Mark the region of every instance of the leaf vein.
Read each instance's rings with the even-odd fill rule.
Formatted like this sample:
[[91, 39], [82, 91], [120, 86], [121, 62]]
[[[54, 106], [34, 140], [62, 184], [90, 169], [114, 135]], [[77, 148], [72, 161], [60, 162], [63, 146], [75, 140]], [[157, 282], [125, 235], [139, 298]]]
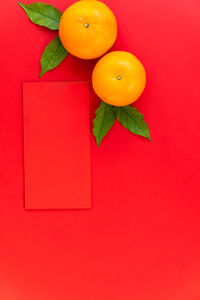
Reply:
[[[59, 20], [56, 18], [50, 17], [49, 15], [43, 14], [45, 13], [35, 11], [34, 9], [29, 6], [26, 6], [20, 3], [19, 2], [20, 6], [22, 6], [26, 12], [26, 10], [29, 11], [30, 11], [37, 15], [42, 16], [49, 19], [55, 21], [59, 26], [60, 20], [59, 18]], [[62, 16], [62, 13], [57, 9], [56, 8], [57, 12], [59, 12]]]
[[100, 139], [101, 133], [103, 126], [103, 122], [105, 114], [106, 107], [104, 105], [103, 115], [101, 124], [99, 132], [99, 134], [98, 138]]
[[56, 49], [54, 53], [53, 51], [52, 54], [47, 65], [47, 66], [51, 65], [51, 63], [54, 57], [58, 52], [58, 51], [62, 44], [61, 45], [61, 41], [60, 43]]
[[[141, 128], [138, 123], [132, 116], [132, 115], [127, 112], [124, 108], [122, 108], [123, 112], [134, 122], [141, 131], [145, 134], [145, 133], [144, 129]], [[141, 113], [140, 116], [141, 118]]]

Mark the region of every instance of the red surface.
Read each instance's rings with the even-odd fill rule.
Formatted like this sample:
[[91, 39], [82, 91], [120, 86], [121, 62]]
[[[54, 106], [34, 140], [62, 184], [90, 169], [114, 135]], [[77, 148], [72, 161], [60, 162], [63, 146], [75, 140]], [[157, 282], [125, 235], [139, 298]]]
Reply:
[[88, 82], [50, 82], [42, 83], [39, 82], [35, 83], [23, 83], [23, 90], [24, 144], [25, 188], [25, 209], [40, 209], [91, 208], [91, 173], [90, 150], [90, 130], [89, 107], [89, 87]]
[[[92, 164], [92, 210], [25, 211], [23, 205], [22, 128], [22, 81], [38, 81], [40, 56], [45, 46], [55, 34], [30, 23], [25, 14], [15, 1], [7, 0], [2, 3], [0, 13], [1, 41], [0, 154], [0, 298], [8, 300], [138, 300], [200, 300], [200, 197], [199, 180], [200, 158], [200, 103], [199, 99], [200, 89], [200, 42], [199, 38], [200, 24], [200, 4], [198, 0], [114, 0], [106, 1], [115, 13], [118, 21], [119, 31], [115, 49], [132, 51], [143, 63], [147, 71], [147, 88], [136, 105], [143, 114], [150, 127], [152, 142], [136, 136], [123, 129], [117, 122], [98, 149], [92, 136], [91, 148]], [[41, 81], [76, 80], [89, 80], [94, 62], [87, 62], [68, 56], [65, 61], [55, 70], [44, 76]], [[62, 10], [73, 1], [48, 1]], [[97, 103], [97, 98], [93, 95], [91, 101], [92, 116]]]

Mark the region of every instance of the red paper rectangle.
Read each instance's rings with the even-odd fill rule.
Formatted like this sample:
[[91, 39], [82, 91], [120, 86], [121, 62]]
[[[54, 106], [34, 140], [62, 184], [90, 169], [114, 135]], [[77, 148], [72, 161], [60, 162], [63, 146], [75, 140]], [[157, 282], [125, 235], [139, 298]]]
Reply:
[[24, 163], [25, 185], [25, 209], [54, 209], [91, 208], [91, 182], [90, 159], [90, 133], [89, 110], [89, 87], [88, 82], [34, 82], [23, 84], [23, 103], [24, 125]]

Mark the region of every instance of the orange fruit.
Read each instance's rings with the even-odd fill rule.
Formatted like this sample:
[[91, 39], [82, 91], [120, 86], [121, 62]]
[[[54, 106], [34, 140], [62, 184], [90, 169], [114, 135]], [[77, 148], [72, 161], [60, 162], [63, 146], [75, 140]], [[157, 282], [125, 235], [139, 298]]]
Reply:
[[110, 9], [103, 3], [99, 1], [84, 0], [76, 2], [66, 9], [61, 18], [59, 29], [59, 36], [63, 45], [69, 53], [77, 57], [84, 59], [93, 59], [101, 56], [111, 48], [115, 41], [117, 36], [117, 24], [116, 19], [114, 15]]
[[118, 106], [123, 106], [128, 105], [134, 102], [139, 98], [143, 91], [145, 87], [146, 81], [146, 73], [144, 68], [141, 62], [132, 54], [128, 52], [120, 51], [114, 51], [109, 53], [104, 56], [99, 60], [94, 68], [92, 76], [92, 82], [94, 90], [101, 100], [111, 105]]

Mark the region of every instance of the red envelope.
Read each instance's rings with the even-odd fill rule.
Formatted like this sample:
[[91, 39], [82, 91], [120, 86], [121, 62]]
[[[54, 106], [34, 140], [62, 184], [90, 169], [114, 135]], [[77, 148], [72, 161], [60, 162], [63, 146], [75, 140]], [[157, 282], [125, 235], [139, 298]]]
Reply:
[[90, 146], [89, 98], [89, 87], [88, 82], [34, 82], [23, 84], [23, 102], [24, 124], [24, 163], [25, 185], [25, 209], [54, 209], [77, 208], [91, 208], [91, 202]]

